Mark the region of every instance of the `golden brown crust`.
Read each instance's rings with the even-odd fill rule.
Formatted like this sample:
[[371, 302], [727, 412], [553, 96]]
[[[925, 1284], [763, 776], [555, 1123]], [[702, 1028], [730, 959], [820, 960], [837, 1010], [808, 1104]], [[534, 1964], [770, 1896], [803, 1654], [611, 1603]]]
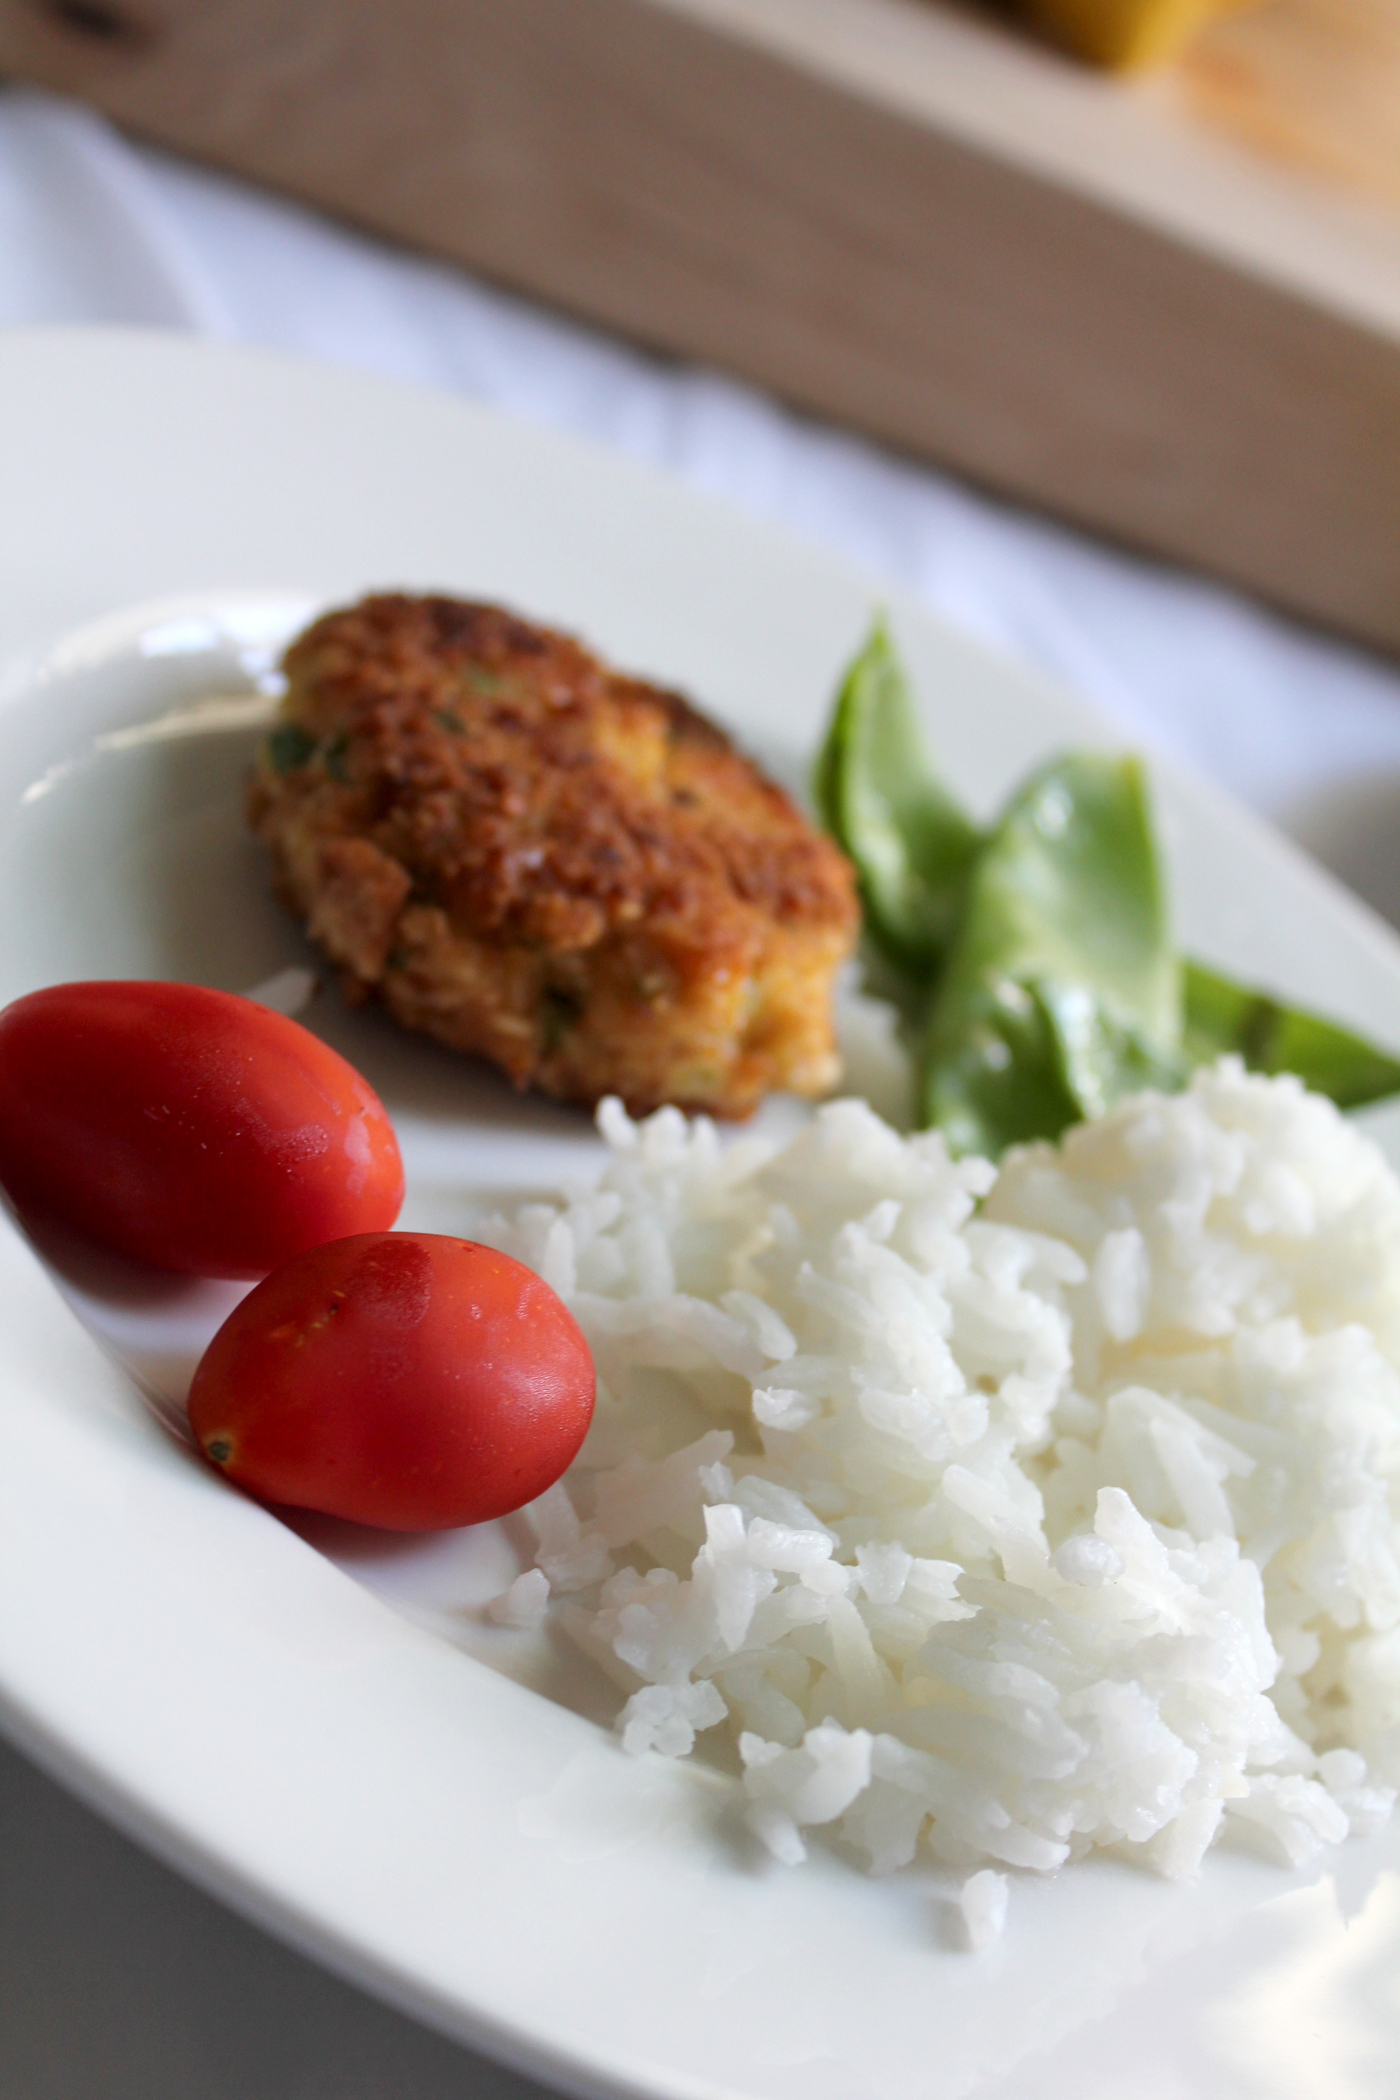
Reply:
[[323, 617], [290, 647], [282, 722], [263, 748], [250, 792], [250, 820], [273, 849], [280, 887], [354, 986], [377, 993], [409, 1025], [498, 1061], [515, 1081], [586, 1103], [616, 1091], [638, 1112], [666, 1101], [742, 1115], [773, 1087], [818, 1093], [835, 1079], [829, 982], [854, 941], [857, 917], [851, 873], [840, 853], [707, 720], [677, 696], [609, 671], [569, 637], [530, 625], [499, 608], [440, 597], [381, 595]]

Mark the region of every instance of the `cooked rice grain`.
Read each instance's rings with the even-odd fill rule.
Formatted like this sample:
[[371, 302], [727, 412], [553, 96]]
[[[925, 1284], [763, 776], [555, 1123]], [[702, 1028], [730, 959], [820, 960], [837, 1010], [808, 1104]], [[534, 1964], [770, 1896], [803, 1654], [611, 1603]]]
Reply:
[[832, 1829], [878, 1873], [927, 1855], [965, 1873], [969, 1938], [999, 1929], [995, 1866], [1043, 1870], [1109, 1845], [1176, 1877], [1192, 1874], [1225, 1822], [1249, 1827], [1293, 1863], [1386, 1818], [1400, 1771], [1400, 1184], [1370, 1140], [1292, 1079], [1256, 1079], [1228, 1060], [1172, 1099], [1149, 1094], [1003, 1165], [951, 1160], [937, 1134], [902, 1139], [856, 1100], [828, 1104], [784, 1147], [749, 1136], [721, 1146], [712, 1125], [664, 1110], [637, 1126], [612, 1102], [599, 1115], [613, 1157], [598, 1186], [499, 1222], [493, 1235], [564, 1293], [594, 1348], [600, 1379], [597, 1419], [575, 1470], [534, 1507], [540, 1562], [569, 1629], [626, 1694], [618, 1723], [627, 1750], [686, 1754], [700, 1731], [726, 1725], [737, 1742], [751, 1828], [780, 1860], [801, 1861], [811, 1828]]

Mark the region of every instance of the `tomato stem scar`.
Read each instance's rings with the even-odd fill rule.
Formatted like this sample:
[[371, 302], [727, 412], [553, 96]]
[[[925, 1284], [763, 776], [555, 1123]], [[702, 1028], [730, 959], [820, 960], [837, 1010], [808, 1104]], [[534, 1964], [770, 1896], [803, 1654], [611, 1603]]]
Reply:
[[221, 1465], [225, 1464], [233, 1454], [233, 1441], [229, 1436], [217, 1435], [206, 1441], [204, 1447], [206, 1455], [212, 1462]]

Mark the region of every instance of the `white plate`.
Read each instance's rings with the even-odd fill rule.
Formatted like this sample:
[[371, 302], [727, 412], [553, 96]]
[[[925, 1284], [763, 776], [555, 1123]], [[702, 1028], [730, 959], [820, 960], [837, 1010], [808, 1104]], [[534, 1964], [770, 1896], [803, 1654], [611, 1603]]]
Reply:
[[[1389, 2096], [1400, 2073], [1400, 1835], [1348, 1847], [1311, 1874], [1222, 1851], [1188, 1889], [1103, 1861], [1016, 1888], [1006, 1942], [976, 1960], [954, 1950], [930, 1878], [871, 1883], [832, 1854], [795, 1871], [759, 1866], [734, 1835], [728, 1781], [703, 1767], [627, 1761], [588, 1713], [589, 1681], [548, 1645], [485, 1625], [478, 1606], [519, 1564], [512, 1525], [407, 1545], [310, 1523], [301, 1537], [210, 1478], [67, 1309], [24, 1242], [0, 1230], [0, 1713], [17, 1739], [163, 1855], [296, 1943], [452, 2033], [579, 2093], [821, 2100], [1187, 2100]], [[59, 331], [0, 338], [0, 997], [76, 975], [165, 974], [241, 988], [306, 955], [240, 825], [238, 772], [253, 730], [237, 708], [199, 712], [210, 694], [256, 693], [279, 635], [305, 605], [392, 583], [493, 596], [577, 630], [622, 663], [676, 683], [795, 770], [811, 746], [836, 671], [865, 624], [873, 587], [830, 560], [606, 456], [457, 403], [319, 369], [166, 338]], [[1196, 784], [1159, 781], [1181, 930], [1192, 946], [1394, 1041], [1400, 1036], [1400, 947], [1280, 841]], [[325, 997], [307, 1017], [366, 1070], [396, 1115], [411, 1175], [410, 1223], [455, 1223], [482, 1192], [539, 1185], [593, 1154], [586, 1126]], [[1081, 709], [896, 602], [894, 616], [950, 773], [980, 806], [1049, 747], [1105, 737]], [[88, 1276], [87, 1318], [167, 1391], [226, 1296], [213, 1289], [136, 1300], [116, 1271]]]

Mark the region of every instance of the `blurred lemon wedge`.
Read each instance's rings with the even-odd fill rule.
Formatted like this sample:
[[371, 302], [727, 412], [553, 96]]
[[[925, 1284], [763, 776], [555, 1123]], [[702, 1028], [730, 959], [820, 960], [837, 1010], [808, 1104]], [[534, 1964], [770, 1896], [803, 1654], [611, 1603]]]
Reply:
[[1024, 14], [1053, 40], [1076, 55], [1109, 69], [1128, 71], [1148, 67], [1172, 56], [1208, 21], [1248, 4], [1251, 0], [1024, 0]]

